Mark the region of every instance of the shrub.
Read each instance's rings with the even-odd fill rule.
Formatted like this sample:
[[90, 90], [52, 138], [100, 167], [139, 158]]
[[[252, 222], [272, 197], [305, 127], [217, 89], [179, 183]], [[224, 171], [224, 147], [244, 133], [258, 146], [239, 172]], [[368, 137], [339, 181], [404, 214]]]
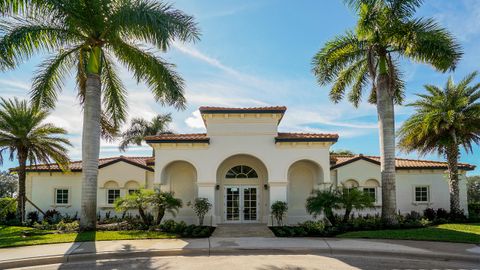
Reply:
[[325, 223], [322, 221], [306, 221], [304, 222], [299, 224], [306, 232], [308, 235], [313, 236], [319, 236], [323, 235], [325, 228]]
[[48, 223], [46, 220], [41, 221], [43, 222], [38, 223], [34, 223], [33, 226], [35, 229], [42, 230], [54, 230], [56, 229], [56, 225]]
[[443, 219], [448, 220], [449, 218], [449, 212], [446, 210], [442, 208], [438, 208], [437, 211], [437, 219]]
[[208, 198], [196, 198], [193, 203], [188, 201], [187, 205], [192, 207], [193, 210], [197, 216], [199, 221], [199, 225], [202, 226], [204, 222], [204, 218], [207, 213], [211, 209], [212, 205], [209, 201]]
[[52, 210], [47, 210], [44, 215], [43, 220], [49, 223], [50, 224], [55, 224], [59, 223], [62, 219], [62, 216], [60, 212], [55, 209], [50, 209]]
[[287, 212], [288, 210], [288, 205], [286, 202], [280, 201], [275, 201], [271, 206], [271, 212], [274, 217], [276, 221], [278, 226], [283, 226], [283, 218]]
[[406, 223], [410, 223], [418, 221], [422, 218], [421, 214], [415, 211], [412, 211], [405, 216], [405, 221]]
[[428, 208], [424, 210], [424, 217], [431, 221], [435, 220], [437, 216], [436, 210], [432, 208]]
[[65, 222], [62, 220], [56, 225], [56, 229], [59, 231], [64, 232], [75, 232], [79, 230], [79, 225], [78, 221], [69, 222]]
[[31, 226], [32, 225], [37, 222], [39, 222], [39, 215], [38, 211], [30, 211], [32, 212], [28, 212], [27, 217], [28, 224]]
[[16, 218], [17, 202], [15, 198], [0, 198], [0, 224], [5, 224], [11, 222], [15, 222]]
[[176, 222], [174, 220], [170, 219], [165, 221], [160, 225], [160, 229], [165, 232], [180, 234], [182, 234], [187, 226], [185, 222], [184, 221]]

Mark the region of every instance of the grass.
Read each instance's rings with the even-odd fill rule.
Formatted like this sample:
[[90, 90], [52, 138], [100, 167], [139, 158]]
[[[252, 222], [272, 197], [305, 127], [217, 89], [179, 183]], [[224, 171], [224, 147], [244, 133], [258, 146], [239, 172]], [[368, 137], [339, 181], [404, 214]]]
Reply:
[[75, 242], [96, 241], [120, 240], [141, 239], [164, 239], [177, 238], [177, 235], [162, 232], [148, 231], [98, 231], [96, 232], [92, 231], [77, 233], [58, 233], [54, 231], [39, 230], [28, 227], [6, 226], [0, 226], [0, 248], [8, 247], [59, 243]]
[[420, 240], [453, 242], [465, 243], [480, 244], [480, 223], [473, 223], [471, 224], [444, 224], [425, 228], [413, 229], [380, 230], [374, 231], [363, 231], [349, 232], [336, 236], [342, 238], [365, 238], [388, 239]]

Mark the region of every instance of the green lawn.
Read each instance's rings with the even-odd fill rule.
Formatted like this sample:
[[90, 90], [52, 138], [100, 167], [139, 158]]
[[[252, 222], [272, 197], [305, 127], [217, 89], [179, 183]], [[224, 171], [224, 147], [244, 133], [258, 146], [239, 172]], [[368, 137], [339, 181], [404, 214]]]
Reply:
[[71, 233], [57, 233], [54, 231], [50, 231], [38, 230], [28, 227], [4, 226], [0, 226], [0, 248], [6, 247], [32, 245], [46, 244], [70, 242], [98, 241], [117, 240], [140, 239], [157, 239], [176, 238], [176, 235], [161, 232], [147, 231], [101, 231], [93, 232]]
[[425, 228], [413, 229], [388, 230], [368, 231], [364, 231], [350, 232], [342, 234], [336, 237], [345, 238], [366, 238], [389, 239], [421, 240], [437, 241], [454, 242], [467, 243], [480, 244], [480, 223], [473, 223], [471, 224], [444, 224]]

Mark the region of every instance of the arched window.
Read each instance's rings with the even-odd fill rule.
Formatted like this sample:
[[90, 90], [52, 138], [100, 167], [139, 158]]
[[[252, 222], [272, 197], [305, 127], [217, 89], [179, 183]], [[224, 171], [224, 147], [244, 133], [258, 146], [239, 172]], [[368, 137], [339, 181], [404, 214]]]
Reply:
[[252, 168], [248, 166], [244, 165], [240, 165], [232, 168], [227, 172], [226, 177], [227, 178], [235, 178], [233, 179], [240, 178], [258, 178], [258, 176], [255, 170]]

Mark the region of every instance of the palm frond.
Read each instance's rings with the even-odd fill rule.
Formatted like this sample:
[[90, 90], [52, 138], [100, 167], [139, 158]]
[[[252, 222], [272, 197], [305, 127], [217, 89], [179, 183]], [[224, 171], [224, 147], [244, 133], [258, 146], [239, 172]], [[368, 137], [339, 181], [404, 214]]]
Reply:
[[396, 27], [393, 27], [392, 42], [396, 51], [418, 62], [430, 64], [438, 70], [444, 72], [455, 68], [462, 55], [461, 47], [447, 30], [439, 26], [436, 22], [431, 19], [421, 19], [412, 20], [405, 23], [398, 23]]
[[317, 79], [318, 83], [322, 85], [328, 84], [337, 78], [340, 72], [348, 65], [366, 58], [367, 52], [366, 44], [358, 39], [352, 32], [347, 32], [345, 35], [339, 36], [328, 42], [325, 45], [314, 57], [312, 63], [313, 67], [312, 70]]
[[33, 78], [32, 90], [30, 91], [31, 101], [37, 106], [43, 106], [47, 108], [54, 108], [58, 93], [61, 92], [64, 85], [63, 80], [69, 73], [76, 60], [75, 57], [80, 47], [75, 47], [68, 50], [62, 51], [56, 55], [46, 60], [41, 64], [39, 72]]
[[119, 8], [114, 11], [111, 18], [111, 23], [109, 32], [131, 38], [135, 38], [143, 42], [150, 43], [163, 50], [167, 49], [172, 41], [177, 38], [182, 41], [194, 41], [198, 40], [200, 33], [197, 25], [192, 17], [174, 8], [170, 5], [154, 1], [142, 0], [138, 1], [123, 1]]
[[127, 114], [127, 107], [128, 107], [126, 98], [127, 92], [119, 77], [118, 77], [116, 69], [113, 62], [104, 54], [103, 70], [102, 75], [102, 84], [103, 102], [105, 110], [108, 114], [112, 116], [112, 120], [114, 125], [118, 127], [125, 121]]
[[174, 66], [151, 53], [140, 49], [119, 39], [117, 42], [111, 44], [111, 49], [122, 64], [124, 64], [134, 75], [137, 80], [145, 82], [149, 87], [153, 93], [156, 101], [165, 104], [172, 105], [179, 109], [184, 109], [186, 100], [183, 94], [184, 90], [184, 83], [182, 78], [173, 70]]

